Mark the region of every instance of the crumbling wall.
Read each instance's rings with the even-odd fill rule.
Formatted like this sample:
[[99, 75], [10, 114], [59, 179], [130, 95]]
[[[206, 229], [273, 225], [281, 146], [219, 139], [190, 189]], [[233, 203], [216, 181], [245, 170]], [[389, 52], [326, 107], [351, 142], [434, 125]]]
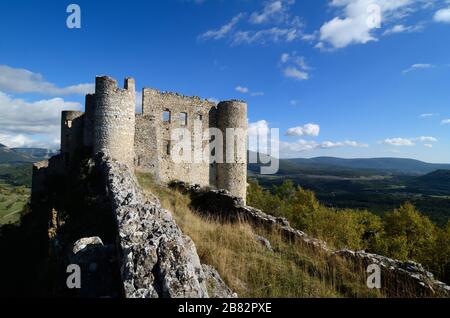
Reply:
[[[143, 117], [150, 116], [154, 122], [155, 134], [152, 139], [153, 144], [158, 141], [156, 150], [158, 171], [156, 178], [160, 181], [166, 183], [176, 179], [181, 179], [187, 182], [194, 182], [205, 186], [210, 184], [210, 172], [209, 157], [204, 161], [194, 160], [194, 153], [201, 153], [209, 145], [209, 140], [203, 140], [203, 132], [210, 127], [210, 118], [209, 114], [215, 104], [206, 100], [195, 97], [189, 97], [173, 93], [161, 92], [155, 89], [145, 88], [143, 91]], [[183, 151], [187, 151], [189, 155], [180, 162], [173, 162], [173, 154], [175, 141], [171, 140], [173, 130], [180, 128], [184, 128], [189, 131], [191, 142], [190, 149], [183, 149]], [[144, 162], [150, 161], [152, 158], [144, 158], [151, 155], [154, 150], [149, 143], [141, 154]], [[137, 129], [137, 136], [144, 133]], [[194, 143], [196, 136], [200, 142]], [[166, 112], [167, 120], [163, 120]], [[187, 153], [178, 154], [183, 156]], [[139, 136], [138, 139], [144, 139]]]
[[64, 162], [68, 168], [77, 155], [82, 151], [83, 147], [84, 116], [84, 112], [74, 111], [63, 111], [61, 117], [61, 152]]

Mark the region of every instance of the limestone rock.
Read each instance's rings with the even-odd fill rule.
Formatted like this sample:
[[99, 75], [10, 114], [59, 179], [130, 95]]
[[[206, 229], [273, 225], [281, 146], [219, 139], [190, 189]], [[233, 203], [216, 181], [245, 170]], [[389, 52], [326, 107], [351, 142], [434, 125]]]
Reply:
[[211, 298], [238, 298], [237, 294], [232, 291], [224, 282], [215, 268], [209, 265], [202, 264], [202, 268], [205, 276], [208, 292]]

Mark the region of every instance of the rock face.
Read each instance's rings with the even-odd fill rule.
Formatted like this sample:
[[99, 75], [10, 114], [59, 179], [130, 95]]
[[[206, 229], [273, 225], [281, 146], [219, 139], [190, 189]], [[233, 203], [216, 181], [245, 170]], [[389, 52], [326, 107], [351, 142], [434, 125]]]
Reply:
[[[190, 238], [182, 233], [168, 211], [163, 209], [157, 201], [148, 200], [140, 188], [132, 170], [127, 166], [101, 156], [96, 158], [96, 163], [106, 181], [107, 193], [113, 209], [113, 214], [116, 218], [118, 231], [117, 244], [119, 263], [125, 298], [184, 297], [194, 298], [214, 296], [229, 297], [234, 295], [215, 272], [208, 267], [206, 274], [201, 264], [194, 244]], [[208, 289], [212, 290], [209, 294]]]
[[[381, 276], [389, 290], [403, 291], [407, 296], [409, 291], [413, 295], [418, 295], [427, 297], [434, 296], [443, 296], [450, 297], [450, 286], [435, 279], [432, 273], [426, 271], [421, 264], [413, 262], [404, 262], [379, 255], [367, 253], [363, 251], [354, 251], [348, 250], [332, 251], [323, 241], [309, 237], [306, 233], [292, 228], [286, 219], [274, 217], [252, 207], [246, 206], [240, 198], [233, 196], [228, 191], [203, 188], [196, 185], [191, 186], [183, 182], [173, 182], [168, 186], [192, 197], [193, 208], [208, 214], [212, 214], [228, 221], [244, 220], [252, 224], [269, 229], [277, 229], [287, 240], [296, 240], [308, 246], [321, 251], [332, 257], [342, 257], [352, 261], [356, 268], [360, 266], [366, 267], [372, 264], [378, 264], [382, 271]], [[261, 237], [257, 240], [270, 249], [270, 242]]]
[[[404, 262], [375, 254], [368, 253], [364, 251], [355, 251], [344, 249], [335, 252], [332, 254], [352, 260], [355, 264], [359, 264], [365, 267], [372, 264], [376, 264], [380, 266], [381, 270], [382, 285], [396, 285], [395, 288], [400, 288], [405, 289], [408, 285], [414, 290], [416, 294], [426, 296], [432, 295], [436, 293], [449, 297], [450, 295], [450, 286], [447, 285], [435, 279], [433, 274], [425, 270], [421, 264], [411, 261]], [[397, 284], [400, 280], [403, 284]]]

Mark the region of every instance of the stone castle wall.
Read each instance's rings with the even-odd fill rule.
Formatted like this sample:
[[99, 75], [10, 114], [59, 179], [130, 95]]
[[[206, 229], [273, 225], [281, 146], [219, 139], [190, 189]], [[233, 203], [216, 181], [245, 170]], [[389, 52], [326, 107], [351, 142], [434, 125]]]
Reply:
[[[142, 114], [135, 114], [136, 97], [134, 80], [129, 78], [125, 79], [124, 89], [118, 87], [116, 80], [106, 76], [96, 77], [95, 94], [86, 95], [85, 112], [64, 111], [62, 115], [61, 128], [61, 150], [63, 162], [69, 169], [74, 158], [84, 155], [92, 156], [100, 152], [108, 154], [112, 158], [141, 171], [152, 173], [158, 182], [167, 183], [178, 180], [203, 186], [212, 186], [225, 189], [237, 196], [246, 198], [247, 174], [246, 162], [247, 154], [246, 142], [247, 114], [247, 106], [244, 102], [236, 101], [223, 102], [218, 104], [196, 97], [191, 97], [144, 87], [142, 97]], [[235, 153], [229, 162], [220, 163], [213, 160], [221, 158], [214, 153], [225, 152], [227, 141], [225, 137], [227, 128], [244, 128], [244, 134], [230, 141]], [[224, 141], [216, 144], [217, 149], [209, 149], [210, 142], [223, 136], [216, 136], [214, 130], [210, 136], [209, 128], [219, 128], [223, 133]], [[179, 128], [185, 130], [187, 142], [182, 148], [177, 141], [181, 137]], [[222, 159], [227, 160], [226, 153]]]
[[[203, 150], [208, 147], [208, 140], [203, 140], [202, 136], [204, 131], [210, 127], [209, 117], [211, 109], [215, 107], [215, 104], [206, 100], [195, 97], [188, 97], [177, 94], [163, 92], [153, 89], [145, 88], [143, 91], [143, 100], [142, 107], [144, 118], [150, 118], [152, 130], [151, 131], [153, 144], [156, 140], [158, 145], [146, 144], [146, 151], [138, 150], [140, 154], [137, 158], [138, 163], [137, 168], [145, 168], [145, 163], [156, 160], [156, 164], [158, 168], [157, 180], [166, 183], [181, 178], [188, 182], [192, 182], [204, 185], [209, 185], [214, 180], [210, 180], [210, 168], [209, 159], [202, 162], [195, 161], [193, 157], [196, 154], [202, 154]], [[172, 141], [172, 133], [181, 128], [186, 128], [190, 133], [190, 149], [184, 149], [181, 151], [188, 151], [188, 154], [180, 151], [177, 153], [182, 157], [186, 156], [186, 160], [179, 162], [173, 162], [174, 151], [177, 151], [174, 141]], [[137, 142], [146, 138], [140, 135], [147, 134], [145, 120], [139, 120], [136, 130]], [[193, 142], [196, 135], [200, 141], [196, 143]]]

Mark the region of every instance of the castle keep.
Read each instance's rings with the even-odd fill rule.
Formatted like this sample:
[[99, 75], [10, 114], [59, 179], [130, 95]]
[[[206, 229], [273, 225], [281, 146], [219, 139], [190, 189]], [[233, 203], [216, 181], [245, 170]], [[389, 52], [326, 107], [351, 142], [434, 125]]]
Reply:
[[[61, 159], [64, 167], [68, 169], [73, 161], [81, 155], [93, 155], [99, 152], [106, 153], [112, 158], [140, 171], [152, 173], [158, 182], [165, 183], [175, 180], [228, 190], [231, 194], [245, 199], [247, 182], [247, 104], [236, 100], [221, 102], [217, 104], [198, 97], [190, 97], [149, 88], [144, 88], [142, 94], [142, 113], [135, 113], [136, 98], [135, 83], [131, 78], [125, 79], [124, 89], [119, 88], [116, 81], [108, 76], [96, 77], [95, 93], [86, 96], [85, 112], [66, 111], [62, 113], [61, 132]], [[176, 142], [172, 134], [181, 128], [189, 132], [191, 143], [181, 150], [175, 147]], [[181, 161], [173, 160], [174, 150], [188, 160]], [[236, 128], [241, 134], [229, 135], [225, 132], [230, 128]], [[222, 134], [210, 133], [219, 130]], [[203, 159], [195, 160], [199, 155]], [[219, 156], [220, 151], [224, 156]]]

